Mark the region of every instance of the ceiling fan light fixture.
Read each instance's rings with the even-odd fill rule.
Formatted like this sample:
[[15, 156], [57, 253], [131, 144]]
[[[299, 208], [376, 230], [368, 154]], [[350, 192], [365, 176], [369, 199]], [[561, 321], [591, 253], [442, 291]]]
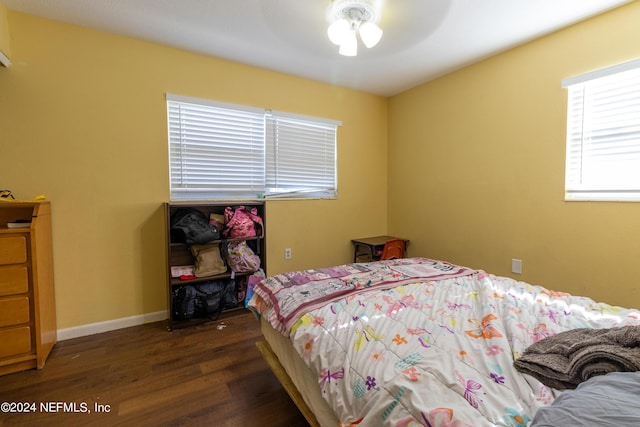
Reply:
[[353, 31], [349, 31], [349, 32], [340, 45], [339, 53], [344, 56], [357, 56], [357, 43], [356, 32], [352, 30]]
[[356, 33], [359, 33], [360, 38], [367, 48], [375, 46], [381, 39], [383, 32], [376, 24], [378, 16], [378, 11], [375, 3], [379, 3], [379, 0], [334, 0], [331, 7], [330, 15], [334, 20], [329, 27], [327, 31], [330, 41], [335, 44], [340, 46], [339, 53], [345, 56], [356, 56], [357, 52], [357, 38]]
[[369, 22], [365, 22], [359, 26], [359, 31], [360, 37], [363, 42], [367, 48], [371, 48], [375, 46], [380, 40], [382, 36], [383, 32], [376, 24]]
[[328, 28], [328, 36], [331, 42], [336, 45], [341, 45], [343, 41], [348, 35], [351, 30], [351, 25], [347, 19], [339, 19], [331, 24]]

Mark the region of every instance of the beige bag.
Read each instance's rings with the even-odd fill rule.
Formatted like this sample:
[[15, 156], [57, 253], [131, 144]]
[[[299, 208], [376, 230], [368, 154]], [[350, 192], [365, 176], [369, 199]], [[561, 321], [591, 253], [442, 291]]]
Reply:
[[195, 264], [195, 268], [194, 275], [197, 277], [202, 277], [215, 275], [225, 273], [227, 270], [226, 266], [220, 254], [220, 246], [219, 242], [201, 245], [191, 245], [191, 252], [194, 258]]

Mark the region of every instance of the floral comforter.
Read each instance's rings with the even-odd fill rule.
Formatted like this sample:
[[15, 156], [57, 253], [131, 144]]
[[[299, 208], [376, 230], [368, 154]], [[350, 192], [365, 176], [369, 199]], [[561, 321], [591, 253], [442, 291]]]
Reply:
[[[283, 331], [274, 314], [279, 298], [266, 301], [257, 289], [249, 304], [271, 320], [273, 325], [289, 336], [299, 354], [318, 377], [318, 386], [343, 426], [527, 426], [540, 406], [550, 404], [558, 393], [514, 369], [513, 362], [530, 344], [561, 331], [583, 327], [601, 328], [640, 323], [640, 312], [594, 302], [590, 299], [556, 292], [507, 278], [453, 266], [451, 277], [436, 277], [410, 280], [407, 276], [413, 264], [420, 265], [430, 260], [406, 259], [399, 263], [365, 263], [364, 268], [378, 270], [379, 278], [400, 271], [397, 281], [381, 280], [388, 283], [362, 293], [355, 289], [301, 314]], [[295, 299], [294, 284], [286, 294], [285, 300]], [[306, 294], [300, 306], [309, 305]], [[363, 268], [349, 265], [341, 268]]]
[[381, 289], [385, 289], [420, 280], [434, 280], [472, 274], [473, 270], [445, 262], [423, 258], [412, 258], [410, 259], [397, 259], [372, 263], [356, 263], [333, 267], [287, 273], [266, 278], [249, 290], [249, 294], [256, 296], [249, 301], [248, 306], [259, 313], [267, 314], [273, 327], [286, 336], [293, 325], [303, 313], [340, 298], [357, 293]]

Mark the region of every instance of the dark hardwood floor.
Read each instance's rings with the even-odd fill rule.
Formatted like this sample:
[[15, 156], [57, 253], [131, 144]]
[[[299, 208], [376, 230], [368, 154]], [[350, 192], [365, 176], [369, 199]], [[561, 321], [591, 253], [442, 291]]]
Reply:
[[250, 312], [242, 311], [237, 315], [208, 324], [168, 332], [164, 322], [143, 325], [57, 343], [48, 360], [44, 369], [26, 371], [0, 377], [0, 402], [14, 402], [14, 409], [36, 409], [30, 413], [0, 413], [0, 425], [5, 426], [220, 426], [309, 426], [265, 363], [254, 343], [262, 338], [257, 319]]

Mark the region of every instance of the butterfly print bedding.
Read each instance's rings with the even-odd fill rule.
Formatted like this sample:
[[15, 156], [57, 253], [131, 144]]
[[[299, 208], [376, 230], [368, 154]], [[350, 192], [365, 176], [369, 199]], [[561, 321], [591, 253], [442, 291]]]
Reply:
[[[512, 363], [532, 343], [565, 330], [588, 327], [601, 328], [640, 323], [640, 312], [595, 302], [590, 299], [553, 291], [508, 278], [455, 266], [445, 268], [466, 273], [451, 277], [411, 278], [412, 274], [423, 274], [423, 259], [403, 259], [401, 265], [371, 263], [357, 267], [368, 269], [382, 268], [379, 272], [366, 272], [373, 277], [388, 277], [391, 271], [402, 279], [383, 287], [365, 289], [326, 301], [300, 313], [291, 323], [291, 328], [284, 331], [301, 357], [318, 378], [317, 386], [342, 425], [375, 426], [474, 426], [528, 426], [539, 407], [551, 404], [558, 392], [515, 370]], [[281, 325], [271, 311], [278, 311], [256, 295], [249, 304], [281, 331]], [[354, 271], [352, 266], [340, 266], [341, 271]]]

